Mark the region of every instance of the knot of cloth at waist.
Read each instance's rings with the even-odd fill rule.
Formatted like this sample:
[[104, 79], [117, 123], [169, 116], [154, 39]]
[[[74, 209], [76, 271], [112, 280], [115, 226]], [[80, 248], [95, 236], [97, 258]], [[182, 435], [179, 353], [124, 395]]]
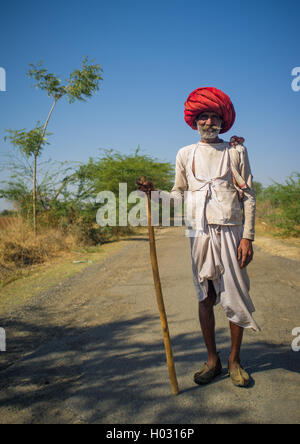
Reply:
[[212, 187], [214, 187], [214, 182], [215, 182], [217, 178], [212, 178], [214, 179], [204, 179], [204, 183], [201, 185], [198, 186], [200, 187], [194, 190], [195, 191], [204, 191], [206, 194], [206, 198], [208, 198], [212, 197]]
[[206, 180], [195, 189], [191, 190], [191, 191], [195, 197], [193, 203], [195, 206], [195, 227], [199, 234], [204, 233], [207, 223], [206, 212], [206, 206], [209, 199], [211, 199], [214, 201], [214, 205], [220, 206], [219, 200], [218, 200], [215, 188], [215, 183], [219, 178], [215, 178]]

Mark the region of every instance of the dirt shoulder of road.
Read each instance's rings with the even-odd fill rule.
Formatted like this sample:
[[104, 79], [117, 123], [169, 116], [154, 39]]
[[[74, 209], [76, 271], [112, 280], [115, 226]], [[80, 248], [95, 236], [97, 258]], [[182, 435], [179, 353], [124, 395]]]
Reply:
[[297, 243], [293, 243], [293, 241], [284, 239], [277, 239], [260, 236], [258, 236], [255, 241], [255, 244], [273, 256], [279, 256], [294, 260], [300, 261], [300, 245]]
[[268, 253], [273, 256], [278, 256], [293, 260], [300, 260], [300, 238], [280, 238], [276, 236], [276, 231], [270, 233], [270, 227], [260, 221], [257, 221], [256, 226], [256, 235], [255, 239], [254, 244], [261, 248]]

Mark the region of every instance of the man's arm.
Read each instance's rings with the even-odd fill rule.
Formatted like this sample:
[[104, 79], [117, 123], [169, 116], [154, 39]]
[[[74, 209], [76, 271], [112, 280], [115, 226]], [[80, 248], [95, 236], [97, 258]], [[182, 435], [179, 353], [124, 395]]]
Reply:
[[240, 153], [240, 162], [239, 167], [241, 176], [244, 180], [247, 186], [244, 190], [244, 196], [243, 200], [244, 208], [244, 220], [243, 233], [241, 241], [238, 248], [238, 259], [240, 262], [240, 267], [243, 268], [247, 266], [251, 261], [253, 257], [253, 251], [252, 242], [255, 236], [255, 221], [256, 203], [255, 194], [253, 186], [253, 177], [251, 171], [247, 150], [244, 146], [243, 149]]
[[243, 238], [248, 239], [253, 241], [255, 237], [255, 221], [256, 203], [255, 192], [253, 186], [253, 177], [251, 171], [247, 150], [244, 146], [244, 148], [240, 155], [240, 170], [242, 178], [244, 178], [247, 187], [244, 191], [244, 197], [243, 201], [244, 205], [244, 219]]

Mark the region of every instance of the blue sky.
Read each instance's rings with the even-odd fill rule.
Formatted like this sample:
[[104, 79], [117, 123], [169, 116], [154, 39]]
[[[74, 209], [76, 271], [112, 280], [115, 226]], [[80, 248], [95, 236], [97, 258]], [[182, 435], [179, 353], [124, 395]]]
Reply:
[[107, 1], [100, 0], [72, 1], [12, 1], [1, 4], [0, 31], [1, 46], [0, 67], [5, 68], [7, 77], [7, 92], [0, 92], [0, 150], [3, 157], [11, 148], [3, 141], [4, 129], [31, 129], [38, 121], [44, 121], [52, 103], [44, 93], [32, 88], [32, 83], [27, 76], [28, 65], [43, 60], [49, 71], [66, 78], [73, 69], [79, 67], [83, 56], [87, 55], [102, 66], [104, 79], [97, 94], [86, 103], [69, 104], [65, 101], [58, 104], [49, 126], [51, 145], [46, 148], [45, 157], [60, 160], [84, 161], [97, 156], [99, 147], [115, 149], [123, 153], [131, 153], [140, 143], [142, 152], [166, 161], [175, 162], [176, 153], [183, 146], [199, 141], [199, 134], [187, 126], [183, 118], [184, 102], [191, 91], [202, 86], [214, 86], [221, 89], [231, 97], [237, 113], [235, 125], [225, 136], [225, 141], [235, 134], [245, 137], [254, 179], [268, 185], [273, 179], [282, 183], [293, 171], [299, 171], [300, 161], [298, 134], [300, 111], [300, 93], [292, 90], [292, 68], [300, 66], [298, 25], [300, 17], [299, 1], [220, 1], [208, 2], [156, 0], [148, 1], [125, 0]]

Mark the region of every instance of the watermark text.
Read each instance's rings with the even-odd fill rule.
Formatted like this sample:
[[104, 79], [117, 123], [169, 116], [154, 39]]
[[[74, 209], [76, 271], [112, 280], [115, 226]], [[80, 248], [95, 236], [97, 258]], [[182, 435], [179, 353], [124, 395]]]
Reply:
[[295, 92], [299, 92], [300, 90], [300, 67], [294, 67], [291, 74], [294, 78], [292, 81], [291, 86], [293, 91]]
[[291, 347], [292, 345], [292, 350], [295, 352], [299, 352], [300, 350], [300, 327], [295, 327], [292, 331], [292, 335], [297, 337], [292, 341]]
[[4, 328], [0, 328], [0, 352], [6, 352], [6, 334]]
[[4, 68], [0, 67], [0, 92], [6, 92], [6, 72]]

